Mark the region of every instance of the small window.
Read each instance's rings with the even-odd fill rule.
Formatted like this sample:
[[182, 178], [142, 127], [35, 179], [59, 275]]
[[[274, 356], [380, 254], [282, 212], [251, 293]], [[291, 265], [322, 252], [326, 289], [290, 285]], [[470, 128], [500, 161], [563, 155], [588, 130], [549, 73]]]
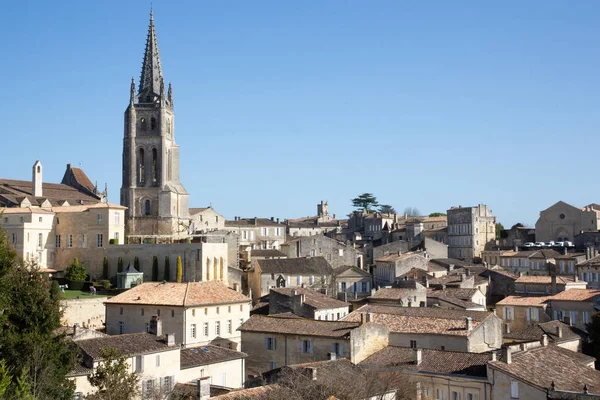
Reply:
[[175, 311], [173, 310], [171, 310], [171, 317], [174, 318], [175, 316]]
[[519, 388], [518, 381], [514, 380], [511, 380], [510, 384], [511, 392], [511, 398], [516, 399], [520, 398], [519, 397]]
[[147, 129], [147, 123], [145, 118], [141, 118], [140, 121], [140, 127], [142, 131], [146, 131]]
[[145, 312], [143, 308], [141, 310], [141, 316], [144, 316]]
[[102, 214], [97, 214], [97, 223], [100, 224], [102, 223], [103, 219]]
[[215, 324], [215, 335], [218, 336], [220, 335], [220, 321], [216, 321]]
[[208, 322], [204, 322], [206, 323], [203, 323], [203, 333], [205, 337], [208, 337], [209, 335], [209, 326]]
[[228, 313], [231, 313], [231, 306], [228, 306]]
[[125, 332], [125, 325], [123, 321], [120, 321], [119, 324], [119, 334], [124, 334]]
[[192, 338], [196, 338], [196, 324], [191, 324], [190, 330], [190, 334]]
[[220, 312], [220, 307], [216, 307], [216, 313], [219, 314]]
[[42, 220], [42, 217], [39, 217], [39, 221], [41, 224]]
[[244, 304], [240, 305], [240, 310], [242, 313], [243, 309], [243, 305]]
[[227, 329], [227, 333], [231, 334], [232, 332], [232, 320], [228, 320]]
[[268, 350], [276, 350], [276, 338], [268, 337], [266, 338], [265, 339], [265, 348]]
[[410, 340], [410, 347], [413, 348], [417, 348], [417, 341], [415, 340]]
[[123, 315], [123, 307], [120, 307], [120, 315]]
[[204, 314], [207, 315], [208, 315], [208, 308], [204, 308]]
[[195, 317], [195, 309], [192, 309], [192, 317]]
[[307, 354], [312, 354], [313, 352], [313, 344], [311, 340], [303, 340], [301, 346], [301, 352]]

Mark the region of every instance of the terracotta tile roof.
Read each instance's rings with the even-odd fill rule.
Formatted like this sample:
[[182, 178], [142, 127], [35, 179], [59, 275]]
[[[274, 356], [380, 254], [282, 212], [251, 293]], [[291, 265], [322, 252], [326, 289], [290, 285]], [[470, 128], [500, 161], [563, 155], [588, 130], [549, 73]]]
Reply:
[[[442, 294], [437, 294], [435, 295], [428, 295], [427, 297], [441, 301], [462, 309], [475, 309], [483, 311], [486, 309], [483, 305], [466, 300], [462, 300], [454, 297], [446, 296]], [[450, 307], [453, 308], [455, 307]]]
[[191, 215], [195, 215], [200, 213], [210, 208], [211, 207], [206, 207], [202, 208], [189, 208], [189, 214]]
[[369, 299], [394, 300], [400, 300], [404, 298], [409, 295], [412, 296], [420, 290], [416, 288], [381, 288], [376, 291], [373, 295], [369, 296]]
[[[515, 283], [524, 283], [551, 284], [551, 276], [541, 276], [526, 275], [518, 277]], [[557, 284], [564, 284], [574, 282], [574, 279], [568, 278], [561, 276], [557, 276], [556, 279]]]
[[143, 332], [145, 333], [140, 333], [117, 335], [81, 340], [75, 342], [80, 349], [94, 360], [102, 360], [101, 351], [106, 348], [113, 348], [117, 350], [123, 355], [130, 357], [137, 355], [153, 353], [174, 350], [179, 350], [179, 346], [168, 347], [163, 338], [155, 335]]
[[41, 208], [37, 207], [0, 207], [0, 214], [4, 215], [13, 214], [53, 214], [52, 212], [46, 209]]
[[491, 359], [489, 354], [474, 353], [447, 351], [428, 349], [421, 349], [421, 362], [418, 366], [415, 362], [415, 354], [416, 350], [411, 348], [388, 346], [372, 355], [361, 362], [359, 366], [364, 367], [387, 368], [397, 368], [401, 370], [412, 370], [424, 372], [430, 372], [446, 374], [455, 374], [486, 377], [486, 363]]
[[275, 316], [252, 315], [243, 325], [238, 328], [241, 332], [258, 332], [288, 334], [308, 336], [333, 337], [344, 337], [349, 335], [350, 331], [359, 326], [361, 323], [352, 322], [330, 321], [316, 320], [301, 318], [279, 318]]
[[316, 309], [326, 309], [344, 307], [350, 306], [350, 304], [333, 298], [329, 296], [311, 289], [305, 288], [272, 288], [270, 291], [286, 297], [292, 298], [292, 292], [295, 291], [299, 295], [304, 295], [304, 304], [305, 304]]
[[428, 297], [443, 296], [456, 298], [462, 300], [471, 301], [473, 297], [480, 290], [476, 288], [450, 288], [443, 290], [435, 290], [431, 289], [427, 292]]
[[593, 302], [597, 300], [600, 296], [600, 290], [586, 289], [571, 289], [566, 291], [561, 292], [551, 297], [550, 296], [550, 300], [570, 301]]
[[583, 386], [587, 385], [590, 393], [600, 394], [600, 372], [585, 364], [595, 361], [591, 357], [556, 346], [546, 346], [530, 350], [514, 353], [510, 364], [500, 361], [493, 361], [489, 362], [490, 367], [500, 370], [542, 390], [549, 389], [554, 381], [556, 391], [566, 391], [583, 392]]
[[439, 265], [444, 266], [447, 270], [452, 264], [456, 267], [463, 267], [471, 265], [471, 263], [456, 259], [448, 258], [441, 258], [437, 259], [431, 259], [430, 262], [436, 263]]
[[172, 282], [161, 283], [157, 282], [147, 282], [137, 286], [109, 299], [106, 300], [106, 304], [129, 304], [152, 305], [163, 305], [183, 307], [188, 307], [204, 305], [234, 303], [243, 303], [250, 302], [250, 299], [240, 293], [230, 289], [226, 285], [219, 281], [207, 281], [203, 282], [176, 283]]
[[205, 346], [181, 349], [180, 358], [180, 363], [181, 369], [186, 369], [204, 365], [213, 364], [247, 357], [246, 353], [236, 351], [213, 345], [205, 345]]
[[81, 168], [73, 167], [71, 167], [71, 170], [76, 183], [82, 186], [87, 189], [91, 192], [93, 192], [95, 188], [94, 183], [93, 185], [91, 181]]
[[43, 197], [34, 197], [32, 193], [32, 181], [27, 181], [4, 179], [0, 179], [0, 199], [4, 199], [3, 203], [9, 203], [8, 206], [13, 206], [18, 205], [23, 198], [27, 197], [33, 205], [40, 205], [47, 198], [52, 205], [58, 205], [59, 201], [67, 200], [71, 204], [79, 204], [81, 200], [85, 204], [91, 204], [99, 202], [100, 198], [80, 191], [70, 186], [64, 184], [46, 183], [42, 184]]
[[548, 299], [552, 298], [552, 296], [521, 296], [515, 295], [513, 296], [509, 296], [500, 301], [496, 303], [497, 305], [508, 306], [545, 306]]
[[378, 258], [374, 261], [378, 262], [381, 262], [386, 263], [395, 262], [406, 259], [414, 257], [424, 257], [420, 254], [411, 252], [406, 252], [408, 253], [396, 254], [398, 253], [386, 255]]
[[578, 266], [588, 266], [593, 265], [595, 266], [600, 264], [600, 255], [598, 255], [587, 260], [583, 261], [578, 264]]
[[341, 266], [334, 269], [334, 271], [335, 275], [339, 275], [345, 272], [350, 270], [355, 273], [359, 275], [370, 277], [371, 276], [368, 272], [357, 267], [355, 266], [347, 265], [345, 266]]
[[277, 391], [281, 388], [278, 384], [271, 384], [273, 385], [268, 385], [245, 389], [235, 390], [229, 393], [212, 397], [210, 399], [217, 400], [254, 400], [252, 399], [260, 400], [267, 399], [270, 392]]
[[562, 254], [559, 256], [554, 257], [557, 259], [568, 259], [585, 257], [587, 255], [584, 253], [570, 253], [566, 254]]
[[473, 330], [494, 313], [482, 311], [473, 311], [450, 309], [434, 308], [404, 307], [384, 306], [367, 304], [354, 311], [343, 319], [344, 322], [360, 322], [362, 313], [370, 312], [372, 316], [372, 322], [387, 327], [390, 332], [407, 333], [440, 334], [448, 335], [467, 336], [473, 331], [466, 331], [466, 317], [472, 317]]
[[295, 275], [312, 276], [330, 275], [333, 271], [331, 266], [325, 259], [324, 257], [304, 257], [302, 258], [273, 259], [253, 260], [253, 263], [258, 264], [263, 273], [283, 273]]
[[[543, 334], [547, 334], [551, 342], [558, 343], [574, 340], [581, 340], [586, 338], [587, 334], [583, 331], [577, 328], [556, 320], [543, 323], [539, 323], [525, 328], [524, 329], [503, 334], [503, 338], [524, 341], [539, 341]], [[557, 329], [559, 326], [562, 331], [562, 337], [558, 338]]]

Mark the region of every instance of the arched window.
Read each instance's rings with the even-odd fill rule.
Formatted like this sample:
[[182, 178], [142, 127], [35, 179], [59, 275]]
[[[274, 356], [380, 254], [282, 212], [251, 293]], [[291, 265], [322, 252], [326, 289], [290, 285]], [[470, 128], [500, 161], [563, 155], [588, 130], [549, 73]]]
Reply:
[[143, 183], [145, 182], [144, 173], [144, 151], [141, 147], [138, 152], [138, 179], [139, 183]]
[[41, 172], [41, 168], [38, 164], [37, 169], [37, 173], [40, 173]]
[[214, 272], [213, 277], [214, 280], [218, 280], [219, 279], [218, 274], [218, 261], [216, 257], [215, 256], [213, 263]]
[[146, 216], [150, 216], [151, 214], [151, 204], [150, 200], [145, 200], [144, 207], [144, 213]]
[[156, 120], [153, 116], [151, 119], [151, 130], [155, 130], [156, 128]]
[[141, 118], [140, 121], [140, 129], [143, 131], [147, 131], [147, 123], [145, 119], [146, 118]]
[[157, 150], [158, 149], [154, 148], [152, 150], [152, 180], [153, 184], [156, 184], [157, 182]]
[[224, 261], [222, 257], [220, 259], [220, 280], [224, 280], [224, 276], [225, 272], [224, 269]]

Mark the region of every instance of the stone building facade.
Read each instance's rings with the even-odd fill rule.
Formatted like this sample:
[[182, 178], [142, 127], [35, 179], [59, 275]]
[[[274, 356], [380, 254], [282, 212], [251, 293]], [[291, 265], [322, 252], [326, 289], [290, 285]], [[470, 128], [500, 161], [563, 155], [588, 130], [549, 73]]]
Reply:
[[279, 249], [280, 245], [286, 241], [286, 229], [285, 225], [273, 217], [269, 219], [267, 218], [245, 218], [235, 217], [233, 221], [229, 220], [225, 222], [224, 230], [237, 233], [239, 237], [240, 250], [253, 249]]
[[600, 228], [600, 207], [594, 204], [581, 208], [575, 207], [562, 201], [560, 201], [546, 209], [541, 211], [535, 226], [536, 241], [540, 242], [557, 241], [569, 241], [574, 242], [576, 235], [585, 232], [597, 232]]
[[124, 115], [123, 168], [121, 195], [121, 204], [127, 208], [126, 217], [126, 232], [131, 242], [141, 242], [146, 240], [167, 242], [187, 237], [191, 223], [188, 205], [188, 193], [180, 181], [180, 150], [175, 141], [174, 132], [174, 121], [173, 98], [171, 84], [166, 91], [163, 75], [153, 17], [151, 13], [139, 87], [137, 91], [132, 77], [129, 104]]
[[496, 231], [496, 220], [488, 206], [482, 204], [472, 207], [453, 207], [447, 211], [448, 227], [448, 257], [452, 258], [470, 260], [481, 257], [481, 253], [489, 245], [495, 243]]
[[344, 266], [352, 266], [363, 267], [363, 254], [352, 246], [330, 238], [326, 236], [318, 235], [319, 236], [301, 237], [292, 239], [281, 245], [281, 251], [286, 254], [288, 258], [311, 257], [324, 257], [333, 268]]

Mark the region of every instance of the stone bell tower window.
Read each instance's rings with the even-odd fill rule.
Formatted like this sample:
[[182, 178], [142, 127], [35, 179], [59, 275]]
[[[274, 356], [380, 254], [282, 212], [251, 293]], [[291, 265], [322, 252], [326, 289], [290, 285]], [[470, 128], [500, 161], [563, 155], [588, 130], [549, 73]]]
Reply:
[[141, 118], [140, 121], [140, 129], [143, 131], [147, 131], [147, 123], [145, 119], [146, 118]]
[[138, 179], [139, 183], [143, 183], [145, 182], [144, 173], [144, 151], [143, 149], [139, 149], [138, 156]]
[[152, 150], [152, 183], [155, 184], [157, 183], [157, 150], [158, 149], [154, 148]]

